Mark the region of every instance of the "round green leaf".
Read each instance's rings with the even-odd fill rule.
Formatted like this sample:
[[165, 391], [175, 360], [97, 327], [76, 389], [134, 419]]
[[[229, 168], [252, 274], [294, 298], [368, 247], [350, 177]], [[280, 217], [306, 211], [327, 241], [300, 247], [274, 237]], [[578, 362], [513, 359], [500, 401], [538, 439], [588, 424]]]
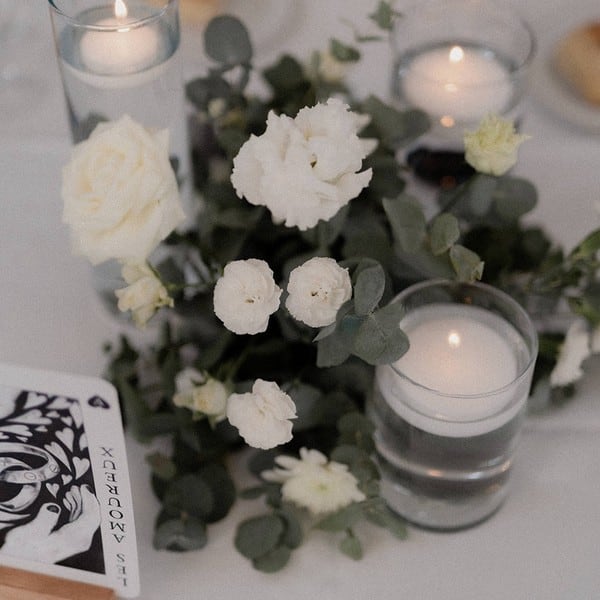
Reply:
[[173, 481], [166, 491], [163, 500], [163, 504], [166, 510], [172, 513], [179, 512], [194, 516], [203, 519], [215, 510], [215, 499], [212, 491], [208, 484], [200, 477], [196, 474], [187, 474]]
[[360, 560], [363, 555], [362, 547], [360, 542], [358, 538], [351, 534], [350, 534], [341, 540], [340, 545], [340, 550], [345, 554], [354, 560]]
[[276, 572], [282, 569], [288, 563], [291, 553], [290, 547], [285, 546], [279, 546], [265, 555], [253, 560], [253, 564], [256, 569], [263, 572], [270, 573]]
[[223, 15], [213, 18], [207, 25], [204, 36], [205, 52], [209, 57], [225, 66], [232, 66], [240, 64], [249, 63], [252, 57], [252, 47], [247, 29], [239, 19], [229, 15]]
[[214, 500], [212, 510], [204, 516], [204, 520], [209, 523], [220, 520], [226, 516], [236, 500], [236, 492], [234, 484], [229, 474], [224, 466], [218, 463], [209, 463], [203, 467], [197, 474], [210, 489]]
[[168, 520], [162, 523], [156, 528], [153, 539], [153, 545], [155, 549], [160, 550], [164, 549], [172, 551], [177, 551], [181, 552], [199, 549], [205, 546], [207, 540], [205, 524], [199, 520], [192, 517], [183, 521], [179, 519], [174, 519]]
[[284, 531], [284, 523], [280, 517], [272, 515], [264, 515], [249, 519], [241, 523], [238, 527], [235, 538], [235, 547], [244, 556], [252, 560], [262, 557], [274, 550], [279, 543]]
[[385, 273], [381, 265], [378, 264], [360, 271], [354, 286], [354, 304], [356, 315], [366, 315], [376, 308], [384, 293], [386, 281]]

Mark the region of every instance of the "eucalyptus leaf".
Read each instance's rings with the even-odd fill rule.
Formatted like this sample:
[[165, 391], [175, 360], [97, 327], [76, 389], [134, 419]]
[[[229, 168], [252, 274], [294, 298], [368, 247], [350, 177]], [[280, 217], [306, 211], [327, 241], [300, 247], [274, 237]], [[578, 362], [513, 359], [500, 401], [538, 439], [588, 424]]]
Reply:
[[460, 281], [470, 282], [481, 279], [483, 273], [484, 263], [480, 260], [479, 256], [470, 250], [458, 244], [452, 247], [449, 253], [452, 264]]
[[297, 432], [309, 429], [317, 424], [317, 420], [319, 415], [318, 408], [323, 396], [322, 391], [318, 388], [307, 384], [299, 383], [295, 383], [289, 386], [282, 386], [282, 389], [288, 393], [296, 405], [297, 418], [293, 422], [293, 431]]
[[478, 173], [464, 186], [465, 194], [471, 214], [477, 217], [482, 217], [490, 212], [492, 207], [499, 184], [499, 179], [489, 175]]
[[265, 70], [263, 74], [268, 83], [279, 93], [282, 93], [302, 86], [306, 83], [306, 79], [303, 67], [295, 58], [289, 55], [283, 55], [275, 64]]
[[357, 315], [366, 315], [376, 308], [383, 295], [385, 289], [386, 281], [385, 273], [381, 265], [377, 264], [360, 272], [356, 280], [354, 287], [354, 308]]
[[399, 359], [408, 349], [408, 338], [400, 328], [399, 323], [404, 313], [402, 306], [398, 303], [392, 303], [374, 312], [365, 318], [354, 340], [353, 353], [369, 364], [374, 365], [389, 364]]
[[336, 366], [341, 364], [349, 357], [351, 353], [345, 337], [335, 330], [334, 333], [318, 341], [317, 346], [317, 358], [316, 363], [318, 367], [322, 368]]
[[284, 532], [284, 523], [280, 517], [273, 515], [264, 515], [251, 518], [242, 522], [238, 527], [235, 537], [235, 546], [238, 551], [247, 558], [252, 560], [266, 555], [276, 549]]
[[146, 461], [151, 466], [153, 474], [164, 480], [171, 480], [177, 473], [177, 468], [171, 458], [159, 452], [155, 452], [146, 456]]
[[[337, 426], [340, 434], [338, 440], [338, 444], [343, 445], [354, 445], [364, 450], [369, 453], [374, 450], [374, 445], [372, 435], [374, 431], [374, 427], [370, 420], [360, 413], [355, 412], [344, 415], [338, 422]], [[352, 465], [360, 466], [358, 461], [353, 461]]]
[[363, 553], [362, 546], [359, 539], [355, 535], [348, 531], [348, 534], [341, 540], [340, 545], [340, 549], [344, 554], [348, 556], [354, 560], [359, 560], [363, 557]]
[[187, 99], [197, 108], [203, 111], [207, 111], [209, 102], [216, 98], [227, 98], [232, 92], [230, 84], [221, 77], [213, 74], [207, 77], [195, 79], [187, 83], [185, 87]]
[[570, 257], [574, 260], [581, 260], [594, 257], [600, 250], [600, 230], [599, 228], [586, 236], [582, 242], [580, 242], [572, 252]]
[[395, 11], [394, 11], [390, 2], [384, 0], [380, 0], [374, 13], [370, 14], [369, 18], [375, 22], [380, 28], [387, 31], [391, 31], [393, 24], [393, 17], [399, 14]]
[[164, 522], [157, 527], [154, 533], [153, 540], [153, 547], [158, 550], [166, 550], [183, 552], [202, 548], [207, 544], [206, 526], [203, 522], [192, 517], [189, 517], [184, 520], [176, 519], [171, 519]]
[[366, 518], [373, 523], [390, 531], [396, 537], [400, 539], [405, 539], [408, 535], [406, 523], [402, 518], [390, 510], [382, 499], [378, 498], [373, 502], [367, 502], [363, 503], [363, 511]]
[[442, 213], [434, 219], [431, 227], [430, 236], [430, 243], [432, 251], [434, 255], [440, 255], [447, 251], [458, 241], [460, 234], [458, 220], [452, 215], [448, 213]]
[[426, 220], [423, 211], [415, 198], [406, 194], [402, 194], [393, 200], [387, 198], [383, 200], [383, 206], [390, 223], [395, 238], [405, 252], [409, 253], [417, 251], [421, 246], [426, 234]]
[[519, 218], [532, 210], [535, 206], [537, 202], [537, 192], [534, 186], [528, 181], [524, 179], [505, 176], [499, 179], [494, 194], [494, 207], [496, 214], [500, 216], [505, 222], [516, 222]]
[[195, 474], [210, 490], [212, 494], [213, 500], [212, 510], [204, 514], [204, 520], [208, 523], [217, 521], [225, 517], [235, 502], [236, 498], [236, 491], [233, 481], [226, 468], [221, 463], [209, 463], [202, 466]]
[[255, 486], [239, 491], [239, 497], [246, 500], [252, 500], [258, 498], [265, 493], [265, 488], [262, 484], [257, 486]]
[[209, 515], [215, 510], [215, 497], [212, 490], [202, 478], [195, 474], [186, 474], [172, 481], [168, 487], [163, 498], [163, 506], [172, 513], [184, 513], [195, 517], [202, 520]]
[[336, 532], [341, 531], [345, 531], [353, 527], [362, 517], [362, 510], [359, 504], [353, 503], [325, 517], [316, 523], [315, 527], [322, 530]]
[[360, 58], [360, 53], [357, 49], [353, 47], [343, 43], [336, 39], [332, 39], [330, 42], [330, 52], [338, 61], [343, 62], [357, 62]]
[[302, 543], [304, 536], [302, 525], [297, 511], [294, 507], [287, 505], [283, 505], [281, 509], [275, 513], [285, 521], [285, 531], [282, 540], [282, 544], [292, 549], [298, 548]]
[[212, 59], [226, 66], [234, 66], [240, 64], [246, 64], [250, 62], [252, 58], [252, 47], [247, 29], [239, 19], [230, 15], [220, 15], [212, 19], [207, 25], [204, 34], [204, 46], [206, 54]]
[[389, 147], [396, 149], [425, 133], [429, 127], [429, 121], [426, 114], [418, 110], [399, 111], [374, 96], [369, 96], [362, 105], [361, 112], [368, 113], [372, 120], [371, 126], [375, 129], [382, 142]]
[[283, 545], [275, 548], [266, 554], [253, 559], [253, 566], [258, 570], [267, 573], [273, 573], [282, 569], [288, 563], [291, 553], [291, 549], [287, 546]]

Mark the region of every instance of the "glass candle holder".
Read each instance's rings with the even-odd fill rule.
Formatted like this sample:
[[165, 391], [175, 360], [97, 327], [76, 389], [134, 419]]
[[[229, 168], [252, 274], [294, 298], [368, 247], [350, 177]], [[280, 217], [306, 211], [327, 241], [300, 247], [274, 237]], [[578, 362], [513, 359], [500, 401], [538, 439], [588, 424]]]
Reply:
[[180, 32], [177, 0], [49, 0], [56, 47], [61, 71], [73, 141], [78, 142], [87, 138], [98, 122], [117, 119], [126, 114], [147, 127], [169, 130], [173, 157], [181, 163], [187, 155], [185, 129], [183, 76], [179, 50], [180, 44]]
[[[179, 182], [182, 201], [187, 210], [190, 201], [189, 152], [186, 129], [184, 89], [180, 44], [180, 26], [177, 0], [49, 0], [56, 49], [59, 61], [72, 137], [75, 144], [87, 138], [99, 122], [116, 120], [126, 114], [146, 127], [153, 129], [165, 129], [169, 130], [170, 158]], [[123, 285], [118, 264], [114, 260], [92, 268], [93, 285], [106, 308], [114, 315], [120, 315], [116, 305], [115, 289]]]
[[526, 88], [527, 73], [536, 48], [531, 28], [511, 9], [487, 0], [429, 0], [405, 11], [397, 21], [393, 34], [394, 69], [393, 86], [395, 95], [404, 106], [419, 108], [429, 114], [436, 132], [443, 138], [462, 137], [465, 128], [475, 127], [483, 117], [491, 112], [513, 118], [518, 118], [520, 105]]
[[529, 26], [510, 8], [489, 0], [425, 0], [404, 11], [396, 22], [392, 37], [393, 65], [392, 92], [402, 109], [417, 108], [427, 113], [431, 121], [431, 130], [420, 142], [420, 148], [412, 150], [407, 160], [419, 175], [433, 182], [450, 185], [463, 179], [466, 164], [462, 160], [464, 130], [475, 130], [482, 118], [491, 113], [512, 119], [518, 124], [521, 115], [522, 101], [526, 89], [529, 69], [535, 50], [535, 39]]
[[408, 288], [397, 297], [406, 310], [400, 325], [409, 338], [410, 349], [398, 362], [376, 368], [375, 391], [367, 409], [376, 426], [375, 436], [376, 454], [382, 473], [382, 492], [391, 509], [415, 524], [434, 529], [459, 529], [482, 521], [499, 508], [508, 494], [510, 470], [521, 427], [538, 348], [537, 335], [531, 319], [519, 304], [500, 290], [484, 284], [467, 284], [454, 281], [432, 280]]

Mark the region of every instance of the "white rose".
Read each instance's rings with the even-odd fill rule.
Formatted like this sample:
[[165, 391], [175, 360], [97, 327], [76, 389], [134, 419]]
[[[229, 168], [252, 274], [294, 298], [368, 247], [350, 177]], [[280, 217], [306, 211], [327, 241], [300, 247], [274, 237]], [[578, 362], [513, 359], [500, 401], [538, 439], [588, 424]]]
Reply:
[[225, 267], [223, 276], [217, 281], [214, 291], [214, 310], [216, 315], [224, 324], [227, 329], [238, 334], [254, 334], [266, 331], [268, 324], [269, 316], [278, 309], [281, 290], [274, 282], [273, 273], [266, 262], [256, 259], [232, 261]]
[[164, 306], [174, 307], [174, 302], [160, 280], [146, 263], [126, 263], [122, 268], [122, 277], [129, 286], [115, 291], [118, 301], [118, 309], [124, 312], [130, 310], [137, 326], [143, 328], [158, 309]]
[[73, 252], [87, 257], [94, 265], [114, 257], [122, 261], [144, 261], [153, 250], [185, 218], [180, 203], [176, 178], [169, 162], [168, 131], [150, 132], [126, 115], [117, 121], [99, 124], [88, 139], [74, 146], [70, 162], [63, 169], [62, 195], [64, 203], [63, 220], [70, 228]]
[[229, 390], [225, 384], [218, 380], [208, 376], [191, 367], [187, 367], [176, 375], [175, 380], [176, 392], [173, 398], [173, 403], [177, 406], [184, 407], [208, 416], [213, 423], [223, 420], [226, 416], [226, 409]]
[[583, 319], [579, 319], [572, 324], [568, 330], [560, 350], [557, 362], [550, 376], [551, 385], [555, 387], [566, 386], [580, 379], [583, 374], [581, 366], [584, 360], [590, 356], [590, 336], [587, 323]]
[[334, 259], [323, 257], [315, 257], [296, 268], [291, 272], [287, 289], [289, 295], [286, 301], [286, 307], [294, 318], [312, 327], [321, 327], [329, 325], [335, 321], [338, 309], [352, 296], [351, 280], [347, 269], [340, 267]]
[[330, 461], [319, 451], [302, 448], [300, 452], [300, 460], [289, 456], [278, 456], [275, 461], [279, 468], [263, 472], [262, 477], [268, 481], [282, 482], [281, 492], [284, 499], [307, 509], [315, 515], [333, 512], [345, 507], [354, 502], [359, 502], [365, 500], [365, 496], [358, 487], [358, 481], [348, 469], [347, 465]]
[[256, 448], [269, 449], [292, 440], [292, 426], [291, 419], [296, 418], [296, 407], [289, 395], [282, 391], [276, 383], [258, 379], [253, 383], [252, 393], [233, 394], [229, 397], [227, 405], [227, 417], [231, 424], [237, 428], [247, 444]]
[[512, 121], [502, 119], [496, 115], [489, 115], [482, 120], [477, 130], [473, 132], [466, 132], [464, 137], [465, 153], [465, 159], [477, 172], [498, 176], [503, 175], [517, 162], [517, 152], [519, 145], [531, 136], [517, 134]]
[[371, 169], [358, 173], [364, 158], [373, 148], [373, 141], [358, 139], [357, 132], [365, 124], [360, 115], [350, 112], [344, 103], [331, 98], [328, 103], [302, 109], [295, 119], [269, 112], [266, 131], [260, 136], [253, 136], [243, 145], [235, 159], [231, 180], [238, 196], [255, 205], [264, 205], [271, 211], [274, 222], [305, 230], [313, 227], [321, 220], [328, 221], [368, 184], [372, 174]]

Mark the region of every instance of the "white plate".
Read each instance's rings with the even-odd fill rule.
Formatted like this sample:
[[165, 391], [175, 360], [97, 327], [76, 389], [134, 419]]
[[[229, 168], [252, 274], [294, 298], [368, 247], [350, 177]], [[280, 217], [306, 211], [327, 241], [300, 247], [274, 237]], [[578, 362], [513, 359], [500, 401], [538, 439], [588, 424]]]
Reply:
[[588, 132], [600, 133], [600, 106], [595, 106], [581, 99], [560, 76], [556, 71], [552, 63], [552, 57], [555, 45], [553, 45], [539, 56], [533, 67], [532, 82], [531, 88], [533, 97], [538, 100], [558, 117]]

